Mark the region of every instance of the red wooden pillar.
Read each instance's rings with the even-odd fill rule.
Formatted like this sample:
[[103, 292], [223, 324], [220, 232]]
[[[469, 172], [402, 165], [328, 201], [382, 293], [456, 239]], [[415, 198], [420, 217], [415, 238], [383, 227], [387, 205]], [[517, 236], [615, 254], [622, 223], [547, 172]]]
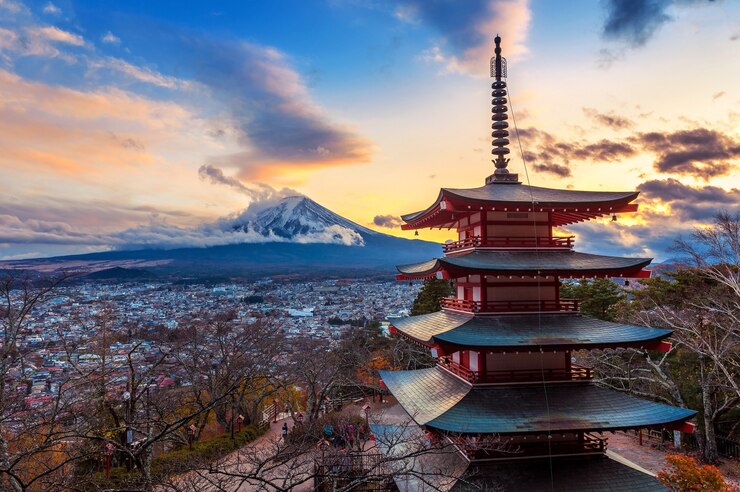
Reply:
[[479, 382], [487, 382], [487, 366], [486, 355], [487, 355], [485, 351], [478, 351], [478, 361], [479, 379], [478, 377]]
[[487, 306], [488, 299], [487, 298], [487, 276], [482, 274], [481, 277], [480, 289], [480, 293], [481, 311], [488, 311]]
[[481, 223], [480, 221], [481, 232], [480, 237], [482, 246], [485, 246], [487, 242], [487, 213], [484, 209], [481, 212]]

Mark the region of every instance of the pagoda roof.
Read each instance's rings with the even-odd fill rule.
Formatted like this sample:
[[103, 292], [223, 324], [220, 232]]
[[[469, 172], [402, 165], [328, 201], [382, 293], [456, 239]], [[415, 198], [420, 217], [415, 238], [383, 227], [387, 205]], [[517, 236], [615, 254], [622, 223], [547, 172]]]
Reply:
[[673, 333], [667, 329], [642, 327], [605, 321], [572, 313], [554, 314], [517, 314], [493, 316], [472, 316], [442, 311], [392, 320], [392, 326], [405, 335], [421, 343], [431, 345], [439, 343], [475, 348], [524, 349], [544, 348], [549, 349], [577, 347], [582, 348], [597, 348], [639, 346], [658, 342]]
[[498, 486], [495, 490], [526, 492], [539, 492], [545, 490], [553, 490], [557, 492], [665, 492], [669, 491], [655, 477], [603, 455], [575, 457], [558, 457], [551, 459], [530, 459], [503, 463], [499, 462], [471, 464], [463, 478], [451, 488], [451, 492], [464, 492], [481, 490], [481, 485]]
[[455, 220], [451, 217], [452, 213], [494, 209], [503, 211], [511, 206], [511, 211], [546, 211], [553, 212], [554, 225], [564, 225], [618, 212], [636, 211], [636, 207], [628, 204], [637, 198], [639, 192], [613, 192], [566, 190], [531, 186], [518, 183], [501, 183], [494, 182], [481, 187], [468, 189], [441, 188], [436, 200], [431, 206], [424, 210], [401, 216], [406, 223], [402, 228], [409, 229], [428, 227], [451, 227]]
[[532, 274], [538, 272], [543, 275], [578, 276], [636, 276], [639, 271], [651, 262], [652, 258], [634, 258], [597, 255], [572, 251], [472, 251], [450, 257], [437, 258], [423, 262], [396, 266], [401, 279], [427, 278], [435, 275], [439, 271], [452, 272], [452, 276], [459, 273], [464, 274], [476, 272], [497, 273], [506, 275], [518, 273]]
[[427, 453], [418, 453], [418, 443], [425, 437], [421, 429], [412, 425], [389, 425], [371, 424], [370, 428], [381, 452], [398, 471], [392, 475], [400, 492], [420, 492], [428, 489], [429, 480], [433, 480], [437, 489], [444, 491], [459, 492], [477, 491], [492, 488], [496, 490], [526, 492], [538, 492], [545, 490], [576, 492], [620, 492], [624, 491], [645, 492], [666, 492], [666, 488], [654, 477], [605, 455], [596, 455], [523, 459], [489, 462], [470, 462], [456, 449], [451, 446], [431, 450]]
[[603, 431], [660, 426], [683, 422], [694, 416], [694, 411], [639, 399], [623, 393], [580, 382], [484, 386], [472, 386], [439, 367], [410, 371], [380, 371], [382, 380], [407, 413], [419, 424], [442, 431], [457, 433], [477, 433], [518, 434], [552, 432]]

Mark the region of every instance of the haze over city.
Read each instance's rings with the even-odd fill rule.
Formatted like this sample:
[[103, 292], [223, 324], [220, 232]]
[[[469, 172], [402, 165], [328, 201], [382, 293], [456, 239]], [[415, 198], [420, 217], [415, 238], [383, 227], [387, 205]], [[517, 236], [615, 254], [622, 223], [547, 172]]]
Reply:
[[[738, 186], [740, 91], [740, 4], [729, 1], [654, 1], [630, 10], [617, 0], [564, 2], [514, 0], [451, 2], [438, 1], [212, 2], [38, 1], [0, 0], [0, 180], [5, 184], [0, 206], [0, 259], [18, 259], [147, 246], [209, 245], [219, 242], [214, 227], [252, 205], [261, 206], [301, 193], [356, 223], [389, 234], [412, 238], [399, 228], [399, 215], [425, 208], [441, 187], [478, 187], [491, 171], [489, 71], [493, 34], [500, 33], [509, 66], [508, 87], [527, 166], [526, 174], [516, 139], [512, 138], [511, 170], [534, 185], [606, 191], [640, 190], [640, 213], [571, 227], [583, 250], [669, 259], [668, 247], [678, 235], [709, 221], [719, 209], [736, 209], [740, 201]], [[426, 230], [419, 238], [442, 242], [454, 233]]]

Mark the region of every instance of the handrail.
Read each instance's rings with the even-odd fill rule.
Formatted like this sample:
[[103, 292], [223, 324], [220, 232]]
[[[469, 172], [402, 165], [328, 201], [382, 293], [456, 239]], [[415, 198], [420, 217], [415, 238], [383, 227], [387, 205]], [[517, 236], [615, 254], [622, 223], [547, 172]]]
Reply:
[[444, 249], [445, 253], [452, 252], [463, 249], [482, 247], [499, 248], [572, 248], [575, 236], [543, 237], [498, 237], [488, 238], [484, 241], [480, 236], [476, 236], [445, 244]]
[[439, 358], [437, 364], [456, 375], [472, 383], [507, 383], [545, 381], [564, 381], [568, 380], [579, 381], [587, 381], [593, 379], [593, 372], [591, 368], [576, 365], [572, 365], [570, 371], [564, 368], [536, 369], [508, 370], [474, 371], [455, 362], [447, 358]]
[[546, 311], [565, 312], [575, 312], [579, 310], [579, 304], [580, 300], [576, 299], [542, 300], [520, 300], [498, 301], [487, 301], [486, 303], [465, 299], [460, 299], [449, 297], [440, 298], [440, 303], [441, 307], [451, 309], [476, 313], [532, 312]]

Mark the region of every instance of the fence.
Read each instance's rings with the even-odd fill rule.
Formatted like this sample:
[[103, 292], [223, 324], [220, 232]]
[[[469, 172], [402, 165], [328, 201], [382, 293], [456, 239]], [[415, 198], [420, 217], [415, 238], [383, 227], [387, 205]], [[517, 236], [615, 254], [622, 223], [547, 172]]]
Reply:
[[[718, 454], [723, 457], [729, 459], [740, 459], [740, 443], [723, 437], [717, 437], [716, 439], [718, 451]], [[698, 443], [695, 434], [683, 434], [682, 439], [682, 448], [687, 451], [698, 451], [699, 449]]]
[[331, 453], [322, 456], [314, 461], [314, 492], [329, 492], [341, 487], [349, 487], [349, 490], [358, 491], [387, 491], [394, 490], [391, 475], [384, 465], [381, 455], [377, 454], [349, 453]]

